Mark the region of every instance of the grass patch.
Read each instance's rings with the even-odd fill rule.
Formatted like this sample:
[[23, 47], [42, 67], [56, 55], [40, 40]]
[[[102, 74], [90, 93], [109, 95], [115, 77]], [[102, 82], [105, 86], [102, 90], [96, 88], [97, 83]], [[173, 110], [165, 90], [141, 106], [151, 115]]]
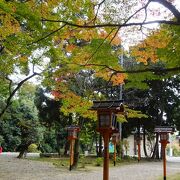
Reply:
[[33, 158], [27, 158], [30, 160], [38, 161], [51, 163], [52, 164], [59, 168], [61, 168], [66, 167], [64, 168], [68, 167], [69, 163], [69, 158], [57, 158], [43, 157], [35, 157]]
[[[98, 158], [95, 156], [80, 156], [78, 164], [78, 166], [77, 170], [89, 170], [98, 169], [98, 167], [102, 167], [103, 165], [103, 158]], [[68, 170], [69, 168], [69, 157], [62, 157], [58, 158], [48, 157], [38, 157], [34, 158], [28, 158], [29, 160], [33, 160], [38, 161], [51, 163], [55, 166], [59, 168]], [[128, 165], [130, 164], [137, 163], [137, 158], [127, 157], [126, 157], [122, 159], [117, 157], [116, 166]], [[113, 167], [113, 160], [114, 159], [110, 158], [110, 162], [109, 163], [110, 167]], [[144, 163], [144, 160], [143, 161]]]

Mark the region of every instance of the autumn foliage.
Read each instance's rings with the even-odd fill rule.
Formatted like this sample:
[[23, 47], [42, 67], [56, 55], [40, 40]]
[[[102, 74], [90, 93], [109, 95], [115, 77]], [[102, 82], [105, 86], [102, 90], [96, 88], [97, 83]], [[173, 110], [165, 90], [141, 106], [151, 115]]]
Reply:
[[167, 46], [171, 39], [170, 37], [171, 37], [167, 32], [167, 31], [160, 29], [162, 30], [159, 30], [150, 34], [149, 36], [136, 46], [134, 46], [131, 50], [131, 55], [135, 57], [138, 62], [141, 62], [145, 64], [146, 66], [148, 63], [148, 61], [154, 63], [156, 63], [159, 59], [157, 52], [158, 49], [164, 48]]

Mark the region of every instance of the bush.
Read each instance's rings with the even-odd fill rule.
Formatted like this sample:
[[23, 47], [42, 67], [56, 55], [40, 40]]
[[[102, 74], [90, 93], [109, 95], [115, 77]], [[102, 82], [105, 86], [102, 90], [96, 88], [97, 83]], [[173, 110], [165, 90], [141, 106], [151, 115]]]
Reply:
[[39, 152], [37, 148], [39, 147], [35, 144], [31, 144], [30, 146], [29, 144], [28, 151], [29, 152]]
[[2, 142], [3, 144], [4, 140], [3, 135], [2, 137], [0, 134], [0, 147]]
[[179, 149], [178, 145], [174, 145], [173, 148], [173, 156], [177, 156], [175, 157], [180, 156], [180, 147]]
[[94, 165], [98, 166], [101, 166], [103, 162], [103, 158], [102, 157], [98, 157], [97, 159], [96, 157], [96, 164]]
[[128, 155], [124, 155], [123, 159], [128, 160], [133, 159]]

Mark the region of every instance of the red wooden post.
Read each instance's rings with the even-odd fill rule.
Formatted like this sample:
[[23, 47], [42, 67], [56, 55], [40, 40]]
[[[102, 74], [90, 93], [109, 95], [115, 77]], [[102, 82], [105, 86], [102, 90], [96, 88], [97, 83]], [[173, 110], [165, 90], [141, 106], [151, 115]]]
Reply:
[[103, 172], [103, 180], [109, 180], [109, 132], [105, 132], [103, 135], [104, 141], [104, 157]]
[[162, 143], [163, 157], [163, 170], [164, 180], [166, 180], [166, 144], [168, 143], [165, 142], [163, 143]]
[[80, 130], [81, 129], [77, 126], [70, 126], [67, 128], [68, 132], [68, 139], [70, 142], [70, 163], [69, 170], [71, 171], [72, 170], [72, 166], [74, 161], [74, 149], [75, 139], [77, 139], [77, 134]]
[[72, 170], [72, 166], [74, 161], [74, 145], [75, 141], [76, 140], [72, 139], [70, 141], [70, 163], [69, 170], [71, 171]]

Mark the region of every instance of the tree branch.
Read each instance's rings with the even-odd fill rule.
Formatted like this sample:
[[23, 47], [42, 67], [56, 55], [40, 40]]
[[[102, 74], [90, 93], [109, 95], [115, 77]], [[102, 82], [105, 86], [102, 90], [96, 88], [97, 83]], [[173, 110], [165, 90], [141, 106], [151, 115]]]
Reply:
[[98, 15], [99, 10], [101, 6], [105, 1], [106, 0], [103, 0], [98, 4], [94, 6], [98, 6], [97, 9], [95, 16], [92, 21], [95, 23], [96, 20]]
[[[39, 75], [39, 73], [33, 73], [33, 74], [27, 77], [17, 84], [16, 88], [11, 92], [10, 92], [9, 96], [6, 101], [6, 105], [2, 110], [0, 113], [0, 120], [1, 118], [5, 112], [11, 104], [11, 101], [15, 94], [21, 87], [24, 83], [33, 77], [37, 75]], [[10, 83], [12, 83], [11, 80]]]
[[114, 28], [113, 28], [108, 35], [104, 38], [102, 42], [91, 55], [88, 59], [86, 63], [87, 64], [92, 57], [96, 54], [99, 49], [104, 43], [105, 41], [110, 35], [114, 30]]
[[130, 16], [129, 17], [125, 22], [126, 25], [127, 23], [130, 19], [131, 19], [142, 10], [144, 9], [145, 13], [145, 20], [147, 15], [146, 11], [148, 6], [150, 2], [149, 0], [145, 5], [144, 7], [143, 5], [143, 7], [139, 9]]
[[116, 31], [116, 32], [112, 38], [111, 39], [109, 43], [110, 45], [111, 43], [114, 39], [118, 33], [120, 29], [120, 26]]
[[148, 68], [140, 70], [126, 70], [122, 71], [114, 69], [106, 65], [100, 64], [87, 64], [84, 66], [97, 66], [104, 67], [114, 72], [114, 74], [120, 73], [124, 73], [135, 74], [147, 72], [161, 73], [170, 72], [176, 71], [180, 72], [180, 67], [166, 68], [160, 69]]
[[172, 12], [172, 13], [176, 18], [179, 23], [180, 21], [180, 13], [172, 3], [166, 0], [149, 0], [152, 2], [156, 2], [162, 5], [168, 9], [168, 10]]
[[42, 21], [46, 21], [51, 22], [58, 23], [60, 22], [65, 24], [66, 25], [72, 26], [80, 28], [94, 28], [109, 27], [122, 27], [135, 26], [139, 26], [151, 24], [157, 23], [161, 24], [176, 25], [180, 25], [180, 22], [179, 21], [175, 21], [159, 20], [152, 21], [142, 22], [127, 23], [119, 24], [112, 24], [110, 23], [90, 25], [80, 25], [66, 21], [62, 20], [56, 20], [46, 19], [42, 19]]
[[66, 64], [73, 64], [78, 66], [82, 66], [87, 67], [85, 66], [89, 67], [92, 66], [103, 67], [110, 70], [111, 71], [113, 71], [111, 72], [115, 74], [120, 73], [124, 73], [135, 74], [147, 72], [162, 73], [171, 72], [175, 71], [180, 72], [180, 67], [166, 68], [158, 69], [160, 68], [149, 68], [137, 70], [117, 70], [113, 68], [110, 67], [110, 66], [103, 64], [97, 64], [93, 63], [85, 64], [69, 63]]
[[39, 42], [47, 38], [53, 34], [57, 32], [66, 26], [66, 24], [63, 25], [59, 28], [55, 30], [43, 37], [27, 45], [31, 45]]

